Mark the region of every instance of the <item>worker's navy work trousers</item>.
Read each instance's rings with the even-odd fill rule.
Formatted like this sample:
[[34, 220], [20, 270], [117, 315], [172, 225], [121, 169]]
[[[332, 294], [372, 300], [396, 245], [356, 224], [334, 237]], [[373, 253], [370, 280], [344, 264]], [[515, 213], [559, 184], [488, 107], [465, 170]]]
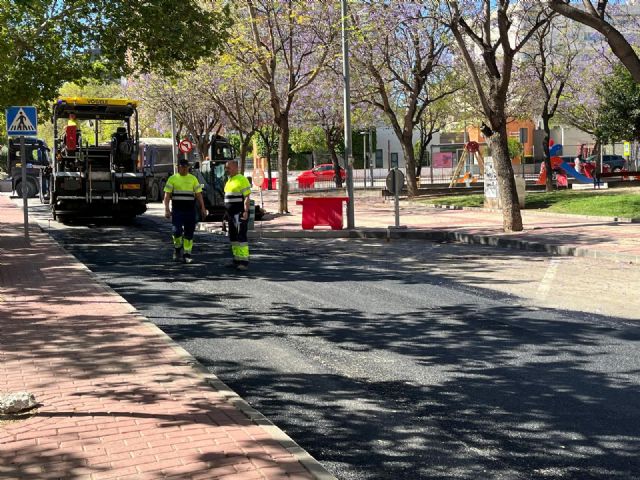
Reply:
[[241, 219], [241, 213], [237, 213], [235, 214], [229, 214], [229, 237], [234, 264], [248, 266], [249, 262], [248, 229], [248, 219], [246, 220]]
[[172, 215], [173, 234], [174, 238], [184, 237], [187, 240], [193, 240], [196, 224], [196, 214], [195, 209], [190, 209], [188, 210], [173, 210]]

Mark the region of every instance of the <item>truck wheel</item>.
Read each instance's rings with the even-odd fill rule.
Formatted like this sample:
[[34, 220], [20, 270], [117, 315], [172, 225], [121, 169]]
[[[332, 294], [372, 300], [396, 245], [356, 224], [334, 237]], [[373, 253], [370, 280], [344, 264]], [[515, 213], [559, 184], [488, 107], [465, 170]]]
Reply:
[[163, 179], [160, 183], [158, 199], [158, 201], [162, 202], [163, 200], [164, 192], [164, 188], [166, 184], [166, 180]]
[[153, 182], [152, 186], [151, 187], [151, 193], [150, 197], [153, 202], [157, 201], [161, 201], [160, 194], [160, 188], [157, 182]]
[[[27, 192], [27, 196], [28, 198], [32, 198], [37, 196], [38, 192], [37, 186], [30, 180], [27, 180], [26, 184]], [[16, 192], [18, 197], [22, 198], [23, 194], [22, 184], [22, 180], [16, 184]]]

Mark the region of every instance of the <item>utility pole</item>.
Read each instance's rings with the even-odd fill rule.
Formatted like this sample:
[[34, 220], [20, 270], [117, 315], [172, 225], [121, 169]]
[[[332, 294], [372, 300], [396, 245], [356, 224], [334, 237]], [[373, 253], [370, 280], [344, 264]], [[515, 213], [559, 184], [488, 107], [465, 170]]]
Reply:
[[175, 118], [174, 111], [175, 110], [171, 109], [170, 114], [171, 125], [172, 139], [172, 150], [173, 172], [174, 174], [177, 173], [177, 150], [176, 152], [177, 144], [176, 137]]
[[373, 126], [369, 132], [369, 142], [370, 146], [369, 150], [370, 160], [369, 158], [370, 176], [370, 184], [373, 189], [374, 185], [374, 168], [375, 154], [374, 135], [377, 130]]
[[363, 174], [364, 172], [363, 180], [364, 178], [363, 184], [365, 189], [366, 189], [367, 175], [368, 161], [367, 163], [368, 156], [367, 147], [367, 143], [369, 131], [365, 131], [361, 131], [360, 133], [363, 137]]
[[341, 0], [342, 12], [342, 29], [343, 51], [343, 66], [344, 88], [344, 125], [345, 159], [348, 201], [347, 208], [347, 228], [351, 229], [355, 228], [354, 208], [354, 192], [353, 163], [351, 129], [350, 94], [349, 55], [347, 22], [348, 18], [347, 4], [347, 0]]

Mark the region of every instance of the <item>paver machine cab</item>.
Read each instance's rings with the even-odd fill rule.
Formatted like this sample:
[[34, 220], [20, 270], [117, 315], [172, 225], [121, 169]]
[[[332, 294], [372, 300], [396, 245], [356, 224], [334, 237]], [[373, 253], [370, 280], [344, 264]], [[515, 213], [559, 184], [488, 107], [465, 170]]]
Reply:
[[[141, 168], [137, 163], [139, 143], [137, 101], [122, 99], [66, 97], [56, 101], [53, 106], [54, 141], [51, 198], [51, 206], [54, 219], [64, 220], [73, 217], [98, 217], [107, 216], [123, 219], [131, 219], [146, 211], [145, 179]], [[85, 139], [80, 127], [82, 122], [93, 131]], [[110, 138], [101, 143], [100, 138], [111, 132]]]
[[224, 188], [227, 178], [225, 171], [225, 162], [235, 159], [235, 153], [232, 146], [225, 137], [218, 135], [212, 139], [209, 154], [209, 159], [198, 162], [192, 172], [203, 185], [203, 198], [211, 219], [222, 219], [225, 213], [224, 204]]

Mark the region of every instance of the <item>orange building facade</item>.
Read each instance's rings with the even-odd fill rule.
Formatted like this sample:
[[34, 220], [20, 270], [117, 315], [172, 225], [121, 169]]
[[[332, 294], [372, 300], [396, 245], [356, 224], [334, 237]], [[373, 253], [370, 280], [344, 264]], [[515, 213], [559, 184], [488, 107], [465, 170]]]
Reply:
[[[509, 138], [513, 138], [520, 140], [523, 146], [523, 153], [526, 158], [534, 155], [534, 124], [531, 120], [513, 119], [509, 119], [507, 126], [507, 133]], [[467, 127], [467, 133], [469, 140], [478, 142], [479, 143], [486, 143], [487, 140], [480, 131], [480, 127], [470, 126], [472, 127]], [[517, 157], [513, 159], [512, 163], [519, 164], [522, 162], [522, 158]]]

